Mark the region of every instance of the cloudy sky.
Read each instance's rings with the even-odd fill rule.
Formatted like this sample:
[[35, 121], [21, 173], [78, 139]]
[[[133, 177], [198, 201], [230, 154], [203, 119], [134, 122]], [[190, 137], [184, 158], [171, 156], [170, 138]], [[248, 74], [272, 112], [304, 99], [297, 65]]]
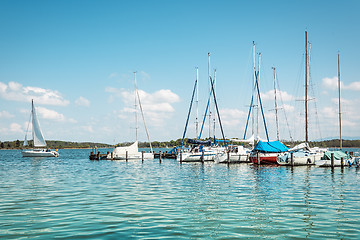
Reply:
[[[211, 55], [210, 68], [212, 78], [216, 68], [216, 95], [225, 136], [243, 138], [252, 92], [252, 42], [255, 42], [257, 65], [260, 52], [260, 89], [265, 117], [270, 139], [276, 139], [273, 66], [275, 66], [278, 84], [277, 97], [280, 139], [304, 140], [304, 74], [305, 30], [310, 44], [309, 139], [314, 140], [339, 136], [338, 119], [337, 54], [340, 53], [341, 69], [341, 92], [343, 137], [360, 139], [360, 75], [359, 71], [360, 37], [358, 11], [360, 7], [360, 1], [136, 1], [12, 1], [2, 0], [0, 6], [0, 141], [24, 139], [30, 114], [31, 98], [35, 102], [41, 127], [46, 139], [53, 140], [105, 142], [110, 144], [135, 140], [134, 77], [135, 72], [146, 123], [152, 141], [163, 141], [181, 138], [183, 133], [196, 75], [196, 67], [199, 67], [199, 119], [203, 119], [209, 91], [208, 78], [208, 51]], [[196, 106], [194, 102], [186, 137], [195, 137]], [[139, 141], [147, 141], [141, 114], [137, 113]], [[259, 116], [259, 137], [265, 138], [263, 119]], [[207, 120], [202, 137], [207, 137], [209, 133]], [[215, 135], [221, 137], [217, 122]], [[251, 135], [252, 128], [250, 122], [247, 137]]]

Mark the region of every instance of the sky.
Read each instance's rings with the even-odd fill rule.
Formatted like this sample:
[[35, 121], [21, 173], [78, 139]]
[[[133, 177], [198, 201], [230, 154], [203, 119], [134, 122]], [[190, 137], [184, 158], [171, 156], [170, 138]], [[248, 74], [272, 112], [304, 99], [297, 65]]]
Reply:
[[[0, 141], [24, 140], [31, 111], [31, 99], [34, 99], [41, 128], [45, 139], [82, 142], [88, 141], [112, 144], [136, 141], [136, 129], [139, 141], [148, 141], [140, 111], [135, 109], [134, 82], [135, 72], [144, 117], [151, 141], [168, 141], [182, 138], [198, 69], [199, 82], [198, 105], [195, 97], [186, 134], [190, 138], [196, 138], [196, 112], [201, 125], [209, 95], [208, 64], [210, 52], [210, 72], [213, 79], [216, 72], [215, 93], [224, 133], [227, 138], [243, 138], [252, 95], [253, 41], [255, 45], [256, 68], [260, 65], [259, 87], [269, 139], [276, 140], [278, 130], [280, 140], [305, 140], [304, 92], [305, 78], [305, 31], [307, 31], [310, 56], [309, 75], [309, 140], [339, 138], [338, 79], [338, 53], [340, 61], [342, 136], [348, 139], [360, 139], [360, 74], [359, 70], [360, 36], [359, 1], [160, 1], [96, 1], [37, 1], [1, 0], [0, 8]], [[215, 135], [218, 139], [222, 137], [212, 98], [211, 107], [212, 117], [216, 117], [214, 135], [213, 122], [209, 131], [207, 119], [201, 138]], [[266, 139], [262, 114], [255, 106], [254, 131], [261, 139]], [[277, 129], [274, 93], [274, 71], [276, 67], [278, 123]], [[246, 138], [253, 134], [251, 116]]]

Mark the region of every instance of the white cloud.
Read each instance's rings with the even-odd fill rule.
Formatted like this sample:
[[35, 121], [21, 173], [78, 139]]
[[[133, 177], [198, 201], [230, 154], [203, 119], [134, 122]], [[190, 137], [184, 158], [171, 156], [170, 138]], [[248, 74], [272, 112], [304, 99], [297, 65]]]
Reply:
[[[291, 95], [285, 91], [283, 91], [277, 90], [277, 100], [287, 101], [291, 101], [294, 100], [294, 96]], [[267, 101], [274, 101], [275, 97], [274, 90], [269, 90], [269, 91], [265, 93], [261, 93], [261, 96], [262, 100]]]
[[348, 85], [343, 87], [345, 89], [353, 90], [358, 91], [360, 91], [360, 82], [353, 82]]
[[[237, 109], [228, 109], [224, 108], [226, 109], [219, 109], [222, 123], [224, 126], [235, 127], [242, 127], [244, 119], [246, 119], [247, 115], [248, 114], [244, 112]], [[218, 121], [218, 119], [215, 120]]]
[[117, 76], [119, 74], [115, 72], [113, 73], [112, 73], [107, 77], [110, 79], [111, 79]]
[[1, 111], [0, 114], [0, 118], [12, 118], [15, 116], [6, 111]]
[[76, 100], [75, 99], [75, 104], [79, 106], [83, 106], [88, 107], [90, 106], [90, 101], [87, 99], [81, 96]]
[[53, 120], [60, 122], [66, 122], [75, 123], [78, 122], [74, 119], [70, 118], [66, 118], [64, 115], [53, 110], [48, 109], [43, 107], [37, 107], [36, 110], [39, 117], [44, 119]]
[[0, 128], [0, 133], [4, 134], [4, 135], [16, 133], [24, 133], [24, 132], [20, 124], [16, 123], [11, 123], [8, 127], [2, 128]]
[[[336, 77], [328, 78], [327, 77], [322, 79], [322, 84], [325, 88], [333, 90], [337, 90], [338, 88], [338, 77], [334, 76]], [[352, 90], [356, 91], [360, 91], [360, 82], [353, 82], [348, 85], [346, 85], [341, 81], [340, 80], [340, 85], [341, 89]]]
[[[180, 101], [180, 97], [178, 95], [167, 89], [162, 89], [153, 93], [148, 93], [142, 90], [138, 90], [142, 107], [144, 112], [146, 122], [153, 125], [161, 126], [170, 116], [169, 114], [175, 112], [175, 110], [172, 104]], [[135, 100], [134, 91], [128, 91], [123, 89], [119, 89], [108, 87], [104, 91], [115, 94], [111, 96], [112, 101], [114, 96], [120, 97], [125, 105], [123, 109], [119, 112], [113, 114], [117, 116], [122, 119], [134, 117], [128, 113], [134, 113], [134, 102]]]
[[0, 97], [7, 100], [11, 101], [30, 102], [32, 98], [37, 104], [52, 105], [65, 106], [69, 104], [69, 101], [64, 99], [58, 91], [36, 87], [28, 86], [24, 86], [19, 83], [13, 82], [6, 83], [0, 82]]

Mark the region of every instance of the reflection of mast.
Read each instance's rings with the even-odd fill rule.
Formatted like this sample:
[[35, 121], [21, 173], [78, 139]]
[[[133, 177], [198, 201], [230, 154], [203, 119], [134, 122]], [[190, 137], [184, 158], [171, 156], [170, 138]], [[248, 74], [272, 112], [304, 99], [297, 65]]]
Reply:
[[279, 131], [278, 116], [277, 98], [276, 85], [276, 69], [277, 68], [273, 67], [274, 73], [274, 88], [275, 104], [275, 110], [276, 122], [277, 136], [277, 140], [279, 140]]
[[341, 120], [341, 103], [340, 92], [341, 94], [340, 89], [340, 57], [338, 52], [338, 84], [339, 100], [338, 98], [339, 106], [339, 122], [340, 138], [340, 149], [342, 149], [342, 137]]

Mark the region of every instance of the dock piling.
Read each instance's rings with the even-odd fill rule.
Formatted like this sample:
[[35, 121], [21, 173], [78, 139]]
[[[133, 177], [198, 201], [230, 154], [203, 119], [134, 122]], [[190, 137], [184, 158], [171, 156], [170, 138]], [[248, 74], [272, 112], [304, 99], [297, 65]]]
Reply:
[[159, 155], [159, 163], [161, 163], [162, 159], [162, 152], [160, 150]]
[[334, 168], [334, 153], [331, 153], [331, 167]]
[[294, 161], [293, 152], [291, 152], [291, 166], [294, 166]]
[[142, 153], [142, 162], [144, 162], [144, 151], [140, 152]]
[[341, 157], [341, 168], [344, 168], [344, 159], [345, 158]]
[[126, 151], [126, 161], [128, 161], [128, 151]]

